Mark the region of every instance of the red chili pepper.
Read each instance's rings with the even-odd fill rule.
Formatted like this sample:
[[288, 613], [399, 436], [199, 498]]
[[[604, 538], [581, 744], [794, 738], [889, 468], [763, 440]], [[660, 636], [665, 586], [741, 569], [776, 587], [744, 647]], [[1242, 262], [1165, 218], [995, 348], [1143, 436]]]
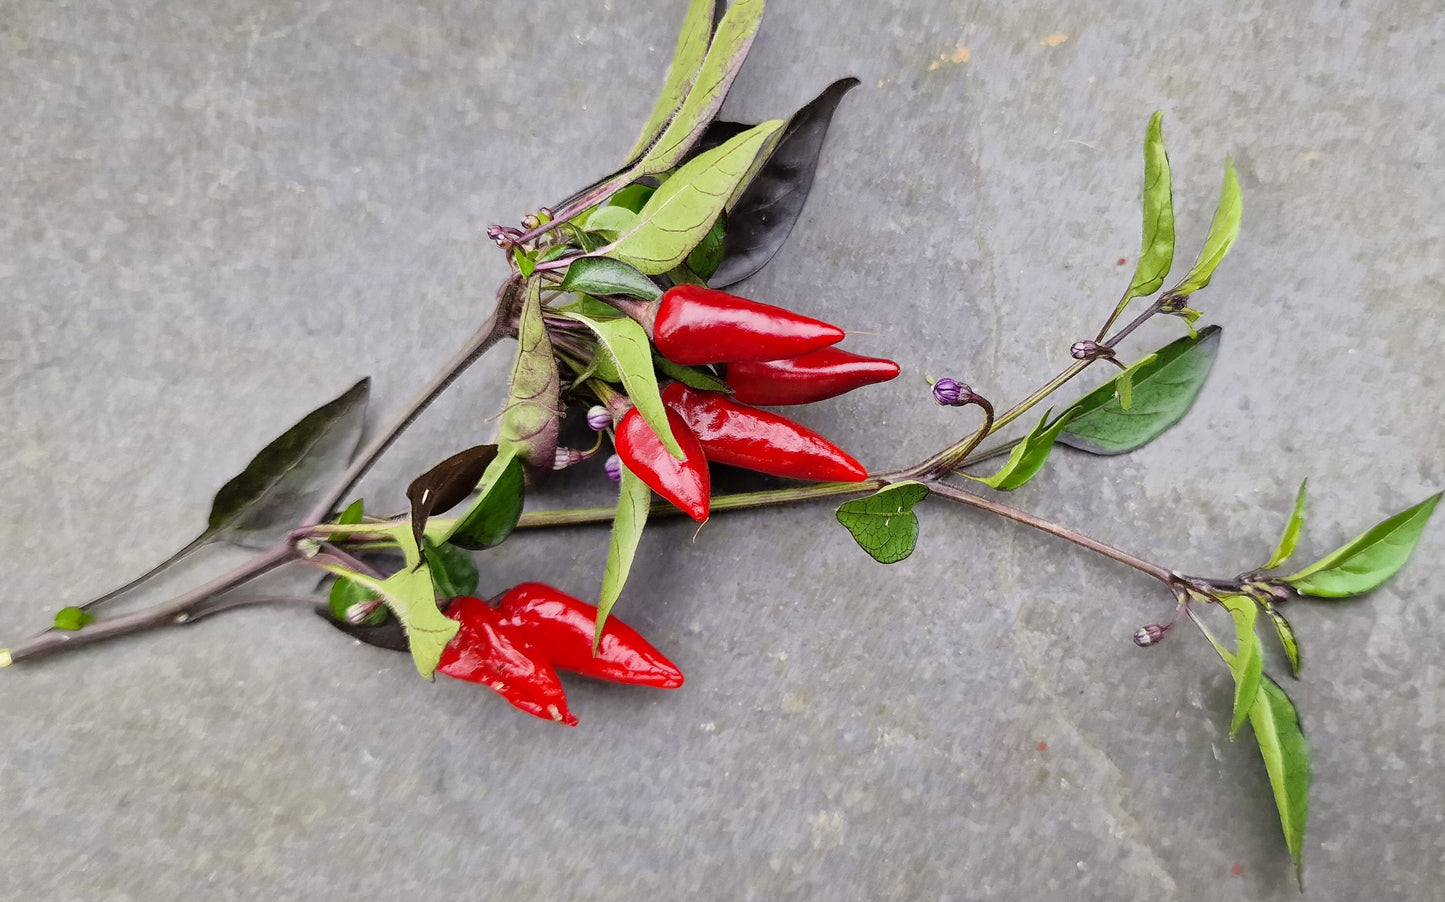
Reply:
[[500, 694], [515, 707], [541, 718], [575, 726], [578, 719], [567, 710], [564, 691], [554, 669], [545, 659], [529, 651], [524, 643], [513, 638], [498, 612], [484, 601], [473, 597], [457, 597], [446, 610], [446, 615], [460, 622], [461, 628], [443, 650], [437, 672], [459, 679], [485, 684]]
[[675, 363], [692, 365], [743, 360], [763, 360], [794, 356], [836, 343], [844, 337], [844, 332], [836, 326], [780, 308], [698, 286], [680, 285], [666, 291], [655, 308], [652, 324], [652, 338], [659, 353]]
[[736, 403], [723, 393], [696, 390], [676, 381], [661, 392], [664, 403], [683, 418], [702, 446], [708, 460], [779, 476], [806, 480], [855, 482], [866, 479], [867, 471], [858, 461], [814, 431], [778, 414]]
[[674, 459], [635, 407], [626, 412], [618, 422], [615, 435], [615, 446], [622, 463], [652, 489], [699, 522], [707, 520], [709, 513], [710, 477], [703, 448], [684, 420], [671, 410], [667, 412], [668, 421], [674, 436], [685, 455], [683, 460]]
[[531, 582], [518, 585], [505, 594], [499, 605], [504, 624], [511, 634], [535, 649], [555, 667], [588, 676], [615, 682], [671, 689], [682, 685], [684, 678], [680, 670], [636, 631], [615, 617], [607, 619], [595, 656], [593, 650], [597, 608], [545, 584]]
[[728, 364], [725, 381], [733, 391], [733, 399], [744, 403], [763, 406], [775, 406], [811, 403], [840, 395], [866, 385], [888, 381], [896, 377], [900, 370], [898, 364], [890, 360], [857, 355], [835, 347], [827, 347], [798, 356], [770, 361], [741, 361]]

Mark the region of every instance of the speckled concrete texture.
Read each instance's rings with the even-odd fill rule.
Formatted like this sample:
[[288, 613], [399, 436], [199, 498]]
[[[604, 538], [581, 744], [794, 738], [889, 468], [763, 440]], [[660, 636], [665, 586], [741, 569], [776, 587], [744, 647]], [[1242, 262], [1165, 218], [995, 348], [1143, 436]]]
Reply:
[[[871, 563], [821, 505], [721, 516], [700, 532], [676, 522], [649, 530], [621, 614], [679, 662], [689, 683], [673, 694], [571, 681], [575, 731], [535, 722], [467, 683], [418, 681], [404, 657], [359, 646], [306, 613], [257, 608], [0, 671], [0, 897], [30, 900], [446, 899], [1253, 900], [1298, 898], [1257, 751], [1227, 738], [1230, 679], [1204, 641], [1183, 630], [1150, 652], [1129, 643], [1136, 627], [1168, 617], [1171, 600], [1133, 571], [985, 515], [926, 504], [918, 553], [892, 568]], [[1227, 154], [1238, 166], [1247, 211], [1239, 244], [1198, 303], [1225, 331], [1217, 368], [1191, 416], [1148, 448], [1117, 459], [1062, 452], [1014, 502], [1177, 570], [1228, 576], [1266, 556], [1303, 476], [1315, 493], [1301, 554], [1320, 553], [1445, 485], [1439, 356], [1445, 211], [1445, 14], [1428, 2], [774, 2], [726, 111], [739, 120], [786, 115], [837, 76], [864, 82], [841, 105], [806, 213], [782, 253], [745, 293], [844, 323], [855, 351], [898, 358], [903, 377], [799, 414], [879, 469], [915, 461], [973, 423], [930, 402], [924, 376], [954, 375], [1003, 402], [1055, 373], [1118, 297], [1138, 248], [1139, 145], [1150, 112], [1164, 110], [1184, 258], [1203, 240]], [[212, 493], [276, 433], [365, 374], [374, 375], [373, 421], [394, 412], [484, 315], [504, 264], [483, 234], [615, 167], [650, 107], [685, 6], [677, 2], [9, 2], [0, 13], [0, 641], [11, 645], [72, 604], [146, 568], [199, 531]], [[1293, 605], [1306, 677], [1290, 684], [1315, 752], [1313, 804], [1305, 846], [1308, 899], [1432, 899], [1444, 879], [1442, 525], [1434, 524], [1409, 568], [1366, 600]], [[376, 507], [397, 505], [406, 475], [492, 433], [508, 364], [505, 353], [473, 369], [364, 484]], [[526, 535], [482, 559], [484, 592], [541, 577], [581, 595], [595, 594], [606, 549], [605, 529]], [[241, 559], [218, 547], [136, 600], [154, 600]], [[1135, 354], [1174, 338], [1177, 323], [1141, 329]]]

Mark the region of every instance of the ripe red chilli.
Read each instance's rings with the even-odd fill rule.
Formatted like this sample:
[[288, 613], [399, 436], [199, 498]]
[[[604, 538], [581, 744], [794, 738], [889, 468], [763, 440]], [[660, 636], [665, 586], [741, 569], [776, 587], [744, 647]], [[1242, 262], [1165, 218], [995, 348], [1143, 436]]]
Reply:
[[698, 286], [682, 285], [666, 291], [651, 312], [651, 334], [658, 352], [675, 363], [691, 365], [748, 360], [762, 360], [794, 356], [836, 343], [844, 337], [844, 332], [836, 326], [777, 307]]
[[615, 447], [622, 464], [652, 489], [700, 523], [707, 520], [709, 514], [710, 478], [703, 448], [684, 420], [671, 410], [666, 413], [673, 435], [685, 456], [683, 460], [676, 459], [667, 450], [636, 408], [630, 408], [618, 422], [615, 431]]
[[682, 685], [684, 678], [680, 670], [635, 630], [613, 617], [607, 620], [594, 656], [593, 649], [597, 608], [545, 584], [531, 581], [512, 588], [501, 599], [499, 609], [509, 633], [534, 649], [556, 668], [614, 682], [671, 689]]
[[728, 364], [725, 380], [733, 392], [732, 398], [743, 403], [764, 406], [776, 406], [810, 403], [834, 397], [866, 385], [888, 381], [899, 375], [899, 366], [891, 360], [862, 356], [834, 347], [826, 347], [798, 356], [768, 361], [739, 361]]
[[514, 638], [498, 612], [481, 599], [466, 596], [454, 598], [445, 614], [461, 624], [459, 631], [444, 648], [436, 671], [451, 677], [487, 685], [516, 707], [537, 717], [575, 726], [578, 719], [568, 711], [564, 691], [554, 669], [545, 659], [530, 651], [524, 643]]
[[734, 402], [725, 394], [692, 389], [681, 383], [672, 383], [662, 393], [664, 404], [683, 418], [701, 445], [708, 460], [784, 477], [806, 480], [856, 482], [866, 478], [868, 472], [858, 461], [816, 432], [780, 415]]

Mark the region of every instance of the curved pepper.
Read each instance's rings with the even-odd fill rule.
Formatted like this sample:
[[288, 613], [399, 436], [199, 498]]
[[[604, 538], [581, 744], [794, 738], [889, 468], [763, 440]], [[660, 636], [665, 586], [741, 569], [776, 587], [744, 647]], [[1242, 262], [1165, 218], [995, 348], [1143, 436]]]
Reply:
[[504, 625], [512, 635], [530, 646], [557, 668], [608, 681], [670, 689], [680, 687], [684, 680], [682, 672], [635, 630], [613, 617], [607, 619], [595, 656], [593, 650], [597, 608], [545, 584], [530, 581], [514, 587], [503, 596], [499, 606]]
[[674, 459], [635, 407], [628, 410], [617, 423], [614, 442], [617, 453], [622, 463], [652, 489], [700, 523], [707, 520], [709, 514], [710, 478], [703, 448], [684, 420], [671, 410], [666, 414], [674, 436], [686, 457], [682, 460]]
[[770, 361], [740, 361], [728, 364], [725, 378], [735, 400], [751, 405], [774, 406], [810, 403], [834, 397], [866, 385], [888, 381], [896, 377], [900, 371], [898, 364], [890, 360], [857, 355], [835, 347], [827, 347], [798, 356]]
[[748, 360], [763, 360], [794, 356], [836, 343], [844, 337], [844, 332], [836, 326], [780, 308], [699, 286], [680, 285], [666, 291], [658, 303], [651, 324], [653, 341], [659, 353], [675, 363], [691, 365]]
[[725, 394], [692, 389], [676, 381], [661, 392], [664, 404], [683, 418], [702, 446], [708, 460], [778, 476], [805, 480], [855, 482], [866, 479], [867, 471], [858, 461], [816, 432], [781, 415], [736, 403]]
[[567, 709], [564, 691], [554, 669], [546, 660], [531, 652], [520, 639], [516, 641], [496, 610], [480, 598], [456, 597], [445, 612], [447, 616], [460, 622], [461, 628], [443, 650], [437, 671], [451, 677], [487, 685], [516, 707], [537, 717], [574, 726], [579, 722]]

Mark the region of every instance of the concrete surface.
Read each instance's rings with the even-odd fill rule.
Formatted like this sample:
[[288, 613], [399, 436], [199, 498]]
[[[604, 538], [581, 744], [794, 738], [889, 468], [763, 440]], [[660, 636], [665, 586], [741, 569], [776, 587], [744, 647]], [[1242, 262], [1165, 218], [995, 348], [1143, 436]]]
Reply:
[[[650, 530], [621, 614], [673, 656], [690, 678], [676, 694], [570, 682], [578, 730], [548, 727], [466, 683], [417, 681], [404, 657], [354, 645], [305, 613], [257, 609], [0, 672], [0, 896], [25, 900], [318, 899], [1289, 899], [1297, 896], [1256, 750], [1226, 739], [1230, 681], [1205, 643], [1186, 629], [1147, 653], [1128, 638], [1170, 608], [1154, 584], [1114, 564], [979, 514], [928, 504], [918, 553], [889, 569], [867, 560], [822, 506], [719, 517], [697, 537], [682, 523]], [[1139, 143], [1150, 111], [1165, 110], [1184, 258], [1206, 232], [1225, 155], [1237, 162], [1247, 208], [1241, 241], [1199, 303], [1226, 331], [1217, 370], [1191, 417], [1148, 449], [1117, 459], [1063, 453], [1014, 501], [1179, 570], [1228, 576], [1266, 555], [1303, 476], [1316, 492], [1301, 553], [1319, 553], [1445, 485], [1440, 406], [1445, 18], [1433, 2], [840, 3], [775, 0], [727, 112], [750, 120], [786, 114], [842, 74], [864, 81], [843, 103], [806, 213], [782, 255], [745, 290], [857, 329], [849, 347], [902, 361], [898, 381], [809, 409], [804, 418], [881, 469], [918, 459], [969, 424], [930, 403], [923, 376], [953, 374], [1000, 401], [1018, 397], [1061, 366], [1070, 342], [1090, 335], [1126, 281], [1138, 242]], [[613, 168], [652, 105], [684, 3], [9, 2], [0, 5], [0, 549], [0, 644], [14, 644], [70, 604], [142, 570], [199, 531], [212, 492], [297, 416], [369, 372], [379, 417], [397, 409], [484, 312], [504, 267], [483, 233]], [[1440, 569], [1445, 530], [1435, 523], [1408, 569], [1364, 602], [1300, 603], [1291, 613], [1305, 651], [1305, 680], [1290, 684], [1316, 753], [1306, 856], [1310, 899], [1429, 899], [1445, 878]], [[366, 484], [368, 498], [394, 505], [407, 474], [491, 433], [507, 362], [478, 366]], [[484, 559], [484, 591], [537, 577], [591, 595], [606, 552], [603, 529], [526, 536]], [[218, 548], [155, 590], [150, 600], [240, 559]], [[1136, 353], [1179, 333], [1166, 322], [1143, 330]]]

